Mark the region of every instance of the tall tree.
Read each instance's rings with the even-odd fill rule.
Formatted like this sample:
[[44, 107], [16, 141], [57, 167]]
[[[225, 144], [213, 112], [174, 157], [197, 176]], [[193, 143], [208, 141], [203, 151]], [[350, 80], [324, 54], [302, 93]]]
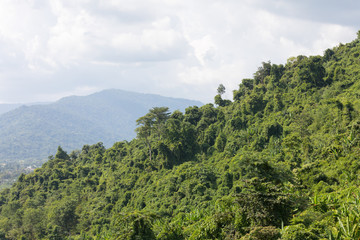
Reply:
[[217, 93], [220, 95], [223, 95], [225, 92], [225, 86], [222, 84], [220, 84], [217, 89]]
[[162, 134], [163, 134], [165, 122], [169, 119], [170, 114], [169, 109], [168, 107], [155, 107], [151, 109], [150, 108], [149, 114], [151, 114], [153, 118], [153, 126], [154, 128], [158, 139], [161, 139]]
[[138, 126], [139, 125], [140, 125], [136, 130], [138, 138], [143, 139], [145, 142], [149, 150], [148, 149], [149, 154], [150, 162], [152, 158], [152, 151], [151, 142], [150, 140], [153, 123], [153, 118], [152, 114], [149, 113], [144, 116], [136, 120]]
[[148, 149], [150, 161], [152, 160], [152, 140], [151, 140], [154, 134], [156, 134], [157, 140], [161, 139], [161, 137], [164, 127], [164, 125], [170, 114], [169, 112], [169, 108], [167, 107], [155, 107], [151, 109], [150, 108], [149, 113], [148, 113], [144, 116], [139, 118], [136, 122], [137, 122], [137, 125], [140, 125], [136, 130], [138, 138], [143, 139], [145, 142], [149, 150]]

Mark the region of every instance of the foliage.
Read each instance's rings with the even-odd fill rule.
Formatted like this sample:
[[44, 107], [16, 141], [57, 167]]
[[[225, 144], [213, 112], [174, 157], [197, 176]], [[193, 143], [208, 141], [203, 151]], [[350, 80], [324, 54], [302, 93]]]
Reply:
[[234, 93], [234, 101], [223, 104], [221, 96], [226, 89], [219, 86], [215, 104], [188, 107], [184, 113], [177, 111], [170, 113], [167, 107], [152, 107], [147, 114], [138, 119], [137, 138], [130, 141], [121, 141], [106, 149], [102, 143], [85, 146], [68, 154], [62, 148], [41, 167], [29, 174], [22, 174], [11, 188], [2, 190], [0, 194], [0, 237], [4, 239], [222, 239], [282, 239], [286, 240], [319, 239], [360, 239], [359, 185], [360, 127], [359, 72], [360, 40], [356, 39], [351, 43], [326, 50], [323, 56], [301, 56], [290, 58], [285, 65], [276, 65], [269, 62], [263, 63], [252, 79], [244, 79]]

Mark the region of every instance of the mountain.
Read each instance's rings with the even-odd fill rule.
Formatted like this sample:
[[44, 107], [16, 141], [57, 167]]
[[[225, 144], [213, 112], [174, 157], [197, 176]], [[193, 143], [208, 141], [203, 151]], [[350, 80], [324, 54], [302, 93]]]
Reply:
[[0, 104], [0, 115], [6, 112], [8, 112], [17, 108], [21, 106], [23, 104]]
[[23, 106], [9, 112], [0, 115], [0, 160], [34, 160], [45, 159], [56, 150], [59, 145], [66, 149], [75, 149], [80, 148], [85, 144], [93, 144], [99, 142], [103, 142], [105, 146], [111, 146], [115, 141], [124, 140], [130, 140], [135, 137], [136, 119], [142, 116], [151, 108], [160, 106], [164, 106], [168, 107], [172, 110], [179, 110], [183, 111], [186, 107], [194, 105], [202, 106], [202, 102], [183, 99], [170, 98], [157, 95], [136, 93], [119, 90], [107, 90], [87, 96], [73, 96], [64, 98], [54, 103], [37, 105]]
[[0, 104], [0, 115], [7, 112], [11, 111], [19, 107], [24, 106], [41, 105], [49, 104], [51, 102], [33, 102], [29, 103], [23, 104], [20, 103]]
[[22, 174], [13, 186], [0, 192], [0, 239], [128, 239], [171, 240], [194, 239], [285, 240], [360, 239], [360, 188], [360, 79], [360, 32], [353, 42], [325, 50], [323, 56], [300, 56], [289, 58], [286, 64], [263, 63], [251, 79], [243, 79], [233, 96], [233, 101], [222, 99], [224, 88], [220, 86], [218, 95], [214, 98], [216, 105], [210, 103], [199, 107], [188, 107], [184, 113], [177, 111], [171, 113], [162, 108], [153, 108], [140, 118], [137, 137], [130, 141], [119, 141], [108, 149], [100, 143], [82, 146], [81, 151], [68, 153], [59, 147], [54, 157], [30, 174]]

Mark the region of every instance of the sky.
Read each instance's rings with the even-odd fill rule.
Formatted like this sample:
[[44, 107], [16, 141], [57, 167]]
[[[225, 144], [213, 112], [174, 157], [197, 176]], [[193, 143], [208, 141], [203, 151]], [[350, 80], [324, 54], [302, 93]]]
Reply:
[[285, 64], [288, 58], [299, 55], [321, 55], [326, 49], [354, 40], [360, 27], [360, 1], [356, 0], [201, 0], [8, 0], [0, 0], [0, 103], [22, 103], [55, 101], [68, 95], [87, 95], [105, 89], [114, 88], [137, 92], [159, 94], [165, 96], [185, 98], [199, 100], [205, 103], [212, 102], [219, 84], [223, 84], [226, 88], [225, 97], [232, 99], [232, 91], [237, 89], [243, 78], [251, 78], [262, 62], [270, 61], [276, 64]]

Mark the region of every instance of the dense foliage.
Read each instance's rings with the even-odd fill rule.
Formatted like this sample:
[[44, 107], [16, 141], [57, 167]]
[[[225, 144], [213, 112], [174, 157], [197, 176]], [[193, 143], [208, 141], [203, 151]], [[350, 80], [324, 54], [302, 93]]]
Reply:
[[359, 197], [360, 145], [360, 38], [350, 43], [326, 50], [323, 56], [301, 56], [290, 58], [284, 66], [264, 62], [252, 79], [244, 79], [234, 94], [233, 102], [221, 98], [226, 88], [220, 85], [215, 100], [216, 106], [209, 104], [187, 108], [184, 113], [177, 111], [170, 113], [166, 107], [154, 107], [144, 116], [138, 119], [137, 138], [131, 141], [116, 142], [109, 150], [99, 143], [68, 154], [59, 147], [55, 156], [32, 174], [22, 175], [12, 187], [1, 192], [0, 236], [4, 239], [235, 239], [269, 240], [274, 239], [292, 240], [315, 239], [360, 239], [360, 201]]

